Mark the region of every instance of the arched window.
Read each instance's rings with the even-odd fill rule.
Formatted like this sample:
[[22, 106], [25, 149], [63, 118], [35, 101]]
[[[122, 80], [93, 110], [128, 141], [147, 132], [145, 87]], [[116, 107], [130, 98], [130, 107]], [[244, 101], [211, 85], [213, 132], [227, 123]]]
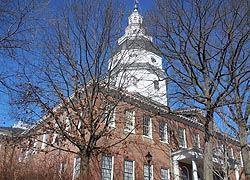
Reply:
[[182, 180], [189, 180], [189, 175], [187, 167], [183, 166], [182, 169]]

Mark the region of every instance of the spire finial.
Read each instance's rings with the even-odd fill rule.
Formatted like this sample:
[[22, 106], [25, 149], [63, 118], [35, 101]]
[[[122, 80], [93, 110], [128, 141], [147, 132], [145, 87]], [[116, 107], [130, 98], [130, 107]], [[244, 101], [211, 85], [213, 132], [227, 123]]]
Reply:
[[138, 11], [138, 8], [139, 0], [135, 0], [134, 11]]

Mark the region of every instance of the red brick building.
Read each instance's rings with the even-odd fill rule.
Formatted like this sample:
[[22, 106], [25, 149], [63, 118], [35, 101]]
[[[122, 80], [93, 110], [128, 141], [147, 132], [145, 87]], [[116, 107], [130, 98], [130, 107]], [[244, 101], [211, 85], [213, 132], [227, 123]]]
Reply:
[[[130, 134], [125, 140], [100, 154], [91, 158], [91, 165], [90, 172], [92, 179], [148, 179], [148, 165], [146, 156], [149, 151], [153, 158], [150, 163], [151, 179], [202, 179], [203, 157], [203, 145], [204, 127], [202, 123], [202, 119], [203, 115], [197, 110], [170, 111], [167, 107], [157, 106], [156, 102], [143, 101], [136, 95], [128, 94], [128, 98], [124, 102], [120, 102], [116, 107], [113, 116], [115, 121], [110, 125], [114, 132], [111, 137], [104, 138], [100, 143], [110, 143], [116, 140], [117, 137], [122, 138]], [[224, 167], [226, 162], [229, 162], [226, 171], [231, 179], [240, 179], [242, 163], [238, 141], [230, 137], [219, 132], [218, 131], [214, 141], [214, 165], [215, 179], [221, 179], [225, 176]], [[79, 175], [79, 160], [78, 156], [73, 154], [64, 152], [59, 149], [51, 152], [54, 134], [47, 133], [39, 136], [30, 149], [24, 149], [22, 157], [24, 160], [35, 159], [50, 159], [54, 162], [54, 154], [58, 158], [59, 170], [65, 169], [67, 174], [71, 174], [71, 178], [76, 179]], [[70, 144], [69, 149], [75, 149]]]
[[[98, 142], [99, 146], [111, 144], [119, 139], [125, 139], [109, 148], [103, 150], [95, 156], [91, 156], [90, 167], [90, 172], [92, 179], [115, 180], [136, 180], [145, 179], [165, 180], [169, 179], [178, 180], [182, 179], [189, 180], [194, 180], [203, 179], [203, 155], [204, 135], [203, 114], [198, 109], [190, 109], [174, 111], [167, 107], [166, 84], [164, 80], [166, 75], [162, 69], [162, 60], [158, 52], [153, 45], [152, 37], [148, 36], [143, 26], [143, 18], [138, 11], [137, 5], [129, 17], [129, 22], [124, 35], [118, 41], [119, 46], [116, 55], [110, 61], [111, 66], [115, 65], [117, 59], [126, 54], [122, 59], [121, 65], [117, 68], [124, 70], [118, 72], [113, 80], [114, 87], [114, 91], [118, 91], [121, 82], [126, 83], [126, 89], [123, 94], [123, 96], [111, 111], [111, 116], [108, 123], [103, 120], [103, 124], [107, 124], [111, 133], [104, 137]], [[56, 164], [50, 167], [58, 171], [61, 179], [66, 176], [70, 179], [78, 179], [80, 167], [80, 160], [78, 156], [70, 151], [77, 149], [70, 142], [62, 147], [69, 151], [62, 151], [60, 141], [57, 140], [58, 132], [49, 130], [45, 132], [44, 127], [57, 126], [55, 120], [48, 115], [22, 134], [25, 138], [32, 134], [32, 139], [28, 139], [20, 148], [19, 160], [29, 162], [29, 160], [36, 162], [43, 160], [47, 163]], [[232, 138], [216, 129], [214, 139], [214, 179], [222, 179], [227, 176], [232, 180], [245, 179], [241, 176], [242, 168], [242, 161], [239, 147], [239, 143], [236, 139]], [[66, 117], [61, 113], [60, 120], [65, 122], [65, 132], [72, 134], [78, 130], [72, 127], [77, 121], [70, 118]], [[148, 161], [146, 156], [149, 152], [152, 156], [152, 160]], [[60, 107], [56, 107], [54, 111], [59, 111]], [[122, 69], [126, 64], [126, 68]]]

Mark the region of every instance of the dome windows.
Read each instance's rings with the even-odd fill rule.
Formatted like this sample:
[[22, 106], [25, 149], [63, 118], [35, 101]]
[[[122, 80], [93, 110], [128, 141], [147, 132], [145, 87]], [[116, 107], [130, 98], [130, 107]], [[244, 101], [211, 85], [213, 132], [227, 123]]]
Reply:
[[151, 61], [152, 63], [156, 63], [156, 59], [153, 57], [151, 57]]

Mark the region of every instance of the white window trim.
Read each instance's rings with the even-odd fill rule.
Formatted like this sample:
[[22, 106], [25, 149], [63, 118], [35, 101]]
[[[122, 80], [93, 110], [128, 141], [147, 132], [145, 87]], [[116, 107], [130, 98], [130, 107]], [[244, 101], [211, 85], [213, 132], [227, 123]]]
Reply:
[[[184, 146], [182, 146], [181, 144], [179, 144], [179, 147], [182, 147], [182, 148], [187, 148], [187, 141], [186, 141], [186, 129], [185, 128], [180, 128], [183, 129]], [[178, 132], [179, 133], [179, 132]], [[180, 137], [179, 137], [180, 138]], [[179, 139], [180, 140], [180, 139]]]
[[[153, 130], [152, 125], [152, 118], [148, 116], [149, 118], [149, 135], [144, 135], [144, 134], [143, 132], [143, 137], [149, 138], [152, 139], [152, 128]], [[143, 129], [144, 127], [144, 122], [143, 123]], [[144, 118], [144, 116], [142, 117]], [[142, 120], [144, 121], [144, 119]]]
[[80, 116], [77, 127], [78, 130], [81, 129], [83, 116], [83, 111], [82, 113], [81, 111]]
[[111, 176], [111, 180], [113, 180], [114, 166], [114, 157], [112, 156], [111, 155], [112, 159], [112, 163]]
[[34, 141], [33, 148], [33, 152], [32, 152], [34, 155], [37, 150], [38, 143], [38, 139], [35, 139]]
[[[167, 179], [170, 180], [170, 172], [169, 168], [166, 168], [162, 167], [161, 170], [163, 169], [167, 171]], [[161, 175], [161, 180], [162, 178], [162, 173]]]
[[[105, 154], [102, 156], [108, 156], [112, 158], [111, 160], [112, 160], [111, 174], [111, 180], [113, 180], [114, 166], [114, 156], [109, 155], [105, 155]], [[101, 180], [102, 178], [102, 166], [101, 168]]]
[[234, 159], [234, 153], [233, 148], [230, 148], [231, 158]]
[[68, 117], [66, 117], [65, 122], [66, 125], [65, 130], [66, 132], [70, 133], [71, 129], [71, 125], [70, 118]]
[[[198, 133], [196, 133], [194, 135], [196, 134], [198, 138], [197, 140], [198, 140], [198, 146], [197, 147], [200, 148], [200, 135]], [[195, 137], [193, 135], [194, 141], [195, 141]], [[196, 143], [194, 142], [194, 143]], [[195, 145], [195, 144], [194, 145]]]
[[[76, 157], [74, 158], [73, 175], [72, 180], [75, 180], [79, 177], [80, 173], [80, 168], [81, 158], [80, 157]], [[79, 168], [79, 172], [75, 172], [78, 170], [76, 168], [78, 167]]]
[[41, 148], [42, 150], [46, 148], [47, 144], [47, 142], [48, 134], [43, 134], [43, 138]]
[[239, 154], [240, 158], [240, 166], [243, 167], [243, 163], [242, 154], [240, 150]]
[[31, 154], [31, 149], [27, 148], [27, 149], [25, 153], [25, 158], [23, 159], [29, 159], [29, 158]]
[[110, 120], [110, 127], [116, 128], [115, 127], [116, 123], [115, 125], [116, 115], [116, 108], [114, 108], [112, 114], [112, 116]]
[[22, 162], [24, 157], [23, 156], [23, 151], [22, 153], [23, 149], [21, 148], [20, 148], [18, 157], [18, 161], [21, 162]]
[[[131, 133], [135, 133], [135, 111], [131, 110], [126, 110], [125, 113], [125, 126], [124, 131], [127, 132]], [[132, 121], [131, 119], [132, 123], [131, 127], [127, 127], [126, 125], [127, 123], [127, 119], [126, 115], [127, 111], [129, 111], [133, 112]]]
[[186, 134], [186, 130], [185, 128], [183, 134], [184, 132], [184, 145], [186, 149], [187, 147], [187, 143]]
[[54, 131], [52, 140], [51, 144], [54, 144], [56, 141], [57, 136], [59, 135], [56, 131], [58, 127], [59, 127], [57, 123], [55, 123], [55, 131]]
[[161, 139], [160, 137], [160, 142], [161, 142], [169, 144], [168, 131], [168, 124], [166, 123], [167, 122], [161, 121], [165, 124], [164, 129], [165, 140], [161, 140]]
[[[66, 162], [61, 162], [60, 164], [59, 173], [61, 179], [61, 175], [66, 172], [67, 166]], [[63, 167], [64, 167], [64, 168], [63, 169]]]
[[56, 132], [54, 132], [53, 137], [51, 144], [54, 144], [56, 141], [56, 139], [59, 134]]
[[[124, 161], [132, 161], [133, 165], [132, 163], [133, 169], [133, 173], [132, 174], [133, 180], [135, 179], [135, 161], [133, 160], [125, 159]], [[124, 174], [125, 172], [125, 162], [124, 163]], [[125, 178], [124, 177], [124, 179], [125, 179]]]
[[106, 126], [107, 121], [109, 121], [108, 124], [109, 127], [115, 128], [116, 123], [115, 125], [116, 113], [116, 107], [115, 109], [114, 107], [112, 112], [108, 112], [111, 110], [106, 110], [105, 112], [105, 116], [107, 115], [106, 114], [110, 113], [109, 117], [110, 116], [108, 120], [106, 117], [105, 117], [104, 125], [105, 124]]
[[[150, 165], [150, 171], [152, 172], [150, 178], [150, 180], [153, 180], [154, 178], [153, 165]], [[143, 175], [143, 180], [144, 178], [144, 173]], [[148, 165], [149, 164], [145, 164], [143, 165]], [[146, 166], [144, 166], [144, 167], [145, 167]], [[150, 173], [150, 172], [149, 171], [149, 173]]]
[[133, 161], [133, 180], [135, 179], [135, 161]]

